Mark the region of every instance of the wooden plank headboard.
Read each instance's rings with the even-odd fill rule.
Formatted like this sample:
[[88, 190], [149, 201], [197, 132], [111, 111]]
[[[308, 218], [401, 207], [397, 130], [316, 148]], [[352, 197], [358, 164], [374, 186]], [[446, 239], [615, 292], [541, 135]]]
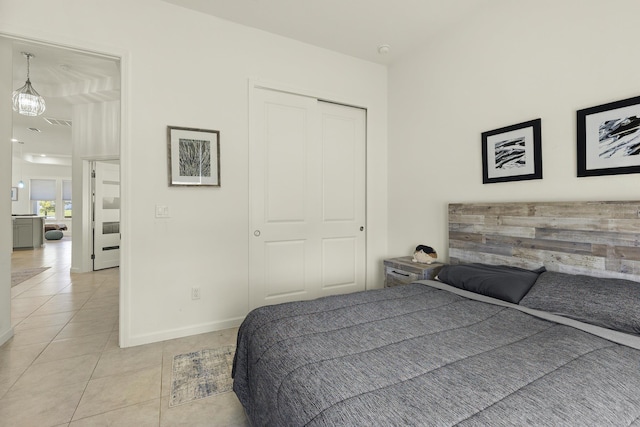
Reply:
[[454, 264], [468, 262], [511, 265], [527, 268], [536, 268], [544, 265], [548, 270], [576, 274], [584, 274], [599, 277], [614, 277], [640, 281], [640, 201], [610, 202], [558, 202], [449, 204], [449, 263]]

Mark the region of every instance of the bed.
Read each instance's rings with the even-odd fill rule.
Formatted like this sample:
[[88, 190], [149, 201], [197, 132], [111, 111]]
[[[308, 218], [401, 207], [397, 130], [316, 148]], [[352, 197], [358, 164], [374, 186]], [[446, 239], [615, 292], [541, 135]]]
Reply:
[[234, 365], [234, 390], [253, 425], [293, 426], [502, 425], [587, 425], [640, 426], [640, 286], [638, 282], [640, 202], [577, 202], [571, 203], [453, 204], [449, 206], [449, 265], [441, 270], [440, 281], [420, 281], [408, 285], [258, 308], [250, 313], [240, 327]]

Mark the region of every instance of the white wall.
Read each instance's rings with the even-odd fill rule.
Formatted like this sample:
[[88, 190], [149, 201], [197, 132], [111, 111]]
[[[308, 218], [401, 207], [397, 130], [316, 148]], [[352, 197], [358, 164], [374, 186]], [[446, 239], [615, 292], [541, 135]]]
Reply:
[[[0, 346], [14, 335], [11, 325], [11, 312], [10, 308], [11, 294], [11, 255], [13, 238], [12, 237], [11, 204], [7, 196], [0, 204]], [[8, 195], [11, 185], [11, 172], [12, 150], [10, 139], [12, 134], [11, 129], [11, 120], [5, 120], [11, 117], [11, 107], [9, 102], [0, 102], [0, 151], [0, 194]], [[11, 43], [0, 38], [0, 99], [9, 100], [12, 92], [11, 86], [12, 82], [12, 56]]]
[[72, 120], [74, 125], [72, 129], [73, 152], [74, 160], [81, 159], [88, 159], [97, 160], [118, 158], [120, 154], [119, 148], [120, 140], [119, 136], [120, 124], [120, 100], [79, 104], [72, 105]]
[[[155, 0], [79, 1], [68, 0], [19, 2], [0, 0], [0, 32], [122, 56], [123, 139], [121, 148], [123, 257], [121, 271], [121, 344], [133, 345], [237, 325], [248, 310], [248, 82], [250, 78], [274, 82], [368, 108], [368, 219], [367, 261], [368, 287], [382, 286], [381, 261], [387, 250], [387, 165], [386, 161], [387, 109], [387, 73], [384, 67], [241, 26]], [[168, 125], [221, 130], [221, 188], [170, 188], [167, 184], [166, 129]], [[155, 219], [154, 214], [156, 204], [169, 206], [170, 219]], [[201, 300], [190, 300], [191, 286], [201, 287]]]
[[[497, 201], [598, 200], [640, 200], [640, 178], [639, 174], [581, 178], [576, 177], [576, 110], [640, 95], [640, 56], [636, 54], [637, 18], [640, 14], [640, 2], [633, 0], [541, 0], [537, 1], [498, 1], [475, 20], [451, 29], [420, 51], [389, 68], [389, 253], [393, 255], [409, 255], [418, 243], [434, 246], [443, 259], [447, 259], [447, 203], [454, 202]], [[482, 185], [481, 132], [537, 118], [542, 118], [543, 180]]]

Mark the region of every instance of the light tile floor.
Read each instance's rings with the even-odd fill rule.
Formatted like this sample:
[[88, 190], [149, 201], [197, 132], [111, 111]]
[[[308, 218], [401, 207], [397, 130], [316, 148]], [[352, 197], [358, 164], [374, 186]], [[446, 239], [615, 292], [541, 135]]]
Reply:
[[12, 320], [15, 336], [0, 347], [0, 425], [24, 427], [70, 426], [249, 426], [239, 401], [233, 392], [203, 399], [172, 408], [168, 407], [173, 357], [178, 354], [235, 343], [237, 328], [124, 349], [118, 348], [118, 317], [119, 285], [118, 268], [83, 274], [70, 274], [71, 254], [70, 237], [59, 241], [47, 241], [43, 249], [13, 251], [12, 269], [50, 266], [48, 270], [12, 288]]

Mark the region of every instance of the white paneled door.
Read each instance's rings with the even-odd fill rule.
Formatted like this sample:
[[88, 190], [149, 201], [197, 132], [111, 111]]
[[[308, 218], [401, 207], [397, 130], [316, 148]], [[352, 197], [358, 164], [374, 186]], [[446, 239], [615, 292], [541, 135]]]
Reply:
[[255, 88], [252, 102], [250, 148], [250, 284], [249, 295], [251, 308], [276, 303], [315, 298], [320, 296], [365, 290], [366, 236], [365, 213], [366, 110], [319, 101], [313, 98], [265, 89]]
[[115, 162], [109, 162], [95, 161], [93, 165], [92, 179], [93, 183], [93, 257], [93, 270], [100, 270], [119, 266], [120, 252], [120, 184], [119, 164]]

